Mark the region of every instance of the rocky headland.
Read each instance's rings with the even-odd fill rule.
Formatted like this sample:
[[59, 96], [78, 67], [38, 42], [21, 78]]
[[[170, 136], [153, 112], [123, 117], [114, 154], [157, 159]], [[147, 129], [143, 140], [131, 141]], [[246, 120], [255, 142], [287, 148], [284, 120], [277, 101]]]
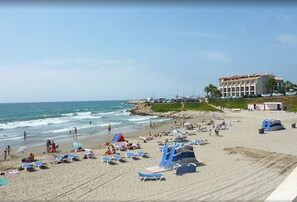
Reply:
[[179, 118], [186, 119], [195, 118], [203, 116], [213, 116], [217, 117], [219, 116], [217, 115], [222, 113], [214, 112], [199, 111], [191, 110], [183, 111], [179, 111], [159, 112], [155, 112], [152, 110], [150, 105], [146, 103], [138, 103], [135, 107], [130, 110], [128, 111], [130, 111], [132, 115], [151, 116], [165, 117], [179, 119]]

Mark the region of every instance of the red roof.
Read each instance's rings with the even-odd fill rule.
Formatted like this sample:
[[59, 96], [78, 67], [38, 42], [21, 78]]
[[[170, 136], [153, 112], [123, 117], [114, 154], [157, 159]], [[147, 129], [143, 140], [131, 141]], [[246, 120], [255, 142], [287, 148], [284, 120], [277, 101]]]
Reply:
[[242, 79], [246, 78], [250, 78], [259, 77], [263, 75], [269, 75], [274, 76], [270, 74], [253, 74], [249, 75], [238, 75], [226, 77], [222, 77], [218, 79], [231, 80]]

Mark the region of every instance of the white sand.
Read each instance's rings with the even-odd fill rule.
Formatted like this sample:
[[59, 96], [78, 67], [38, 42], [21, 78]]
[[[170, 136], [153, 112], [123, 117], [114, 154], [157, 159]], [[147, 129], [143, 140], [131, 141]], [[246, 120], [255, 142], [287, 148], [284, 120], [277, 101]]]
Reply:
[[[226, 111], [224, 115], [227, 124], [232, 123], [228, 130], [220, 132], [220, 138], [214, 135], [210, 136], [206, 133], [190, 136], [189, 139], [208, 139], [209, 144], [194, 146], [196, 157], [204, 161], [205, 165], [199, 165], [196, 173], [185, 174], [181, 176], [177, 176], [171, 171], [164, 172], [165, 181], [150, 181], [142, 182], [136, 175], [137, 171], [147, 172], [146, 167], [159, 165], [162, 153], [157, 151], [156, 141], [150, 141], [142, 144], [142, 150], [150, 153], [150, 158], [145, 158], [138, 160], [129, 160], [125, 163], [120, 163], [116, 165], [108, 165], [100, 161], [106, 148], [94, 150], [98, 158], [94, 160], [89, 159], [63, 164], [50, 164], [52, 160], [51, 155], [46, 154], [37, 157], [49, 163], [49, 169], [42, 169], [32, 172], [21, 171], [17, 174], [5, 174], [10, 184], [0, 187], [0, 201], [15, 200], [73, 200], [96, 201], [147, 201], [158, 200], [162, 201], [209, 200], [213, 201], [220, 200], [265, 200], [297, 165], [297, 129], [292, 129], [290, 124], [297, 121], [297, 114], [282, 112], [250, 112], [246, 111], [236, 112]], [[257, 134], [264, 118], [279, 118], [285, 126], [286, 130], [270, 132], [263, 134]], [[20, 165], [19, 158], [5, 162], [1, 161], [1, 169], [8, 168], [13, 165]], [[147, 136], [147, 131], [139, 131], [132, 136]], [[135, 144], [139, 139], [127, 138]], [[232, 122], [238, 119], [242, 122]], [[76, 153], [81, 157], [83, 153]], [[162, 129], [158, 128], [154, 131]]]

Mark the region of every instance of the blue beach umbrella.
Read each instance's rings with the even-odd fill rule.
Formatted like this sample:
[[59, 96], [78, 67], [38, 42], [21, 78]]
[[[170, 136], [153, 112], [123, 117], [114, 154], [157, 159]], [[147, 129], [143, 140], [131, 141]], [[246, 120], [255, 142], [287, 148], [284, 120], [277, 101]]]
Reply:
[[8, 184], [8, 180], [4, 179], [0, 179], [0, 186], [3, 185], [7, 185]]
[[77, 148], [78, 147], [82, 147], [82, 144], [78, 142], [73, 142], [72, 147]]

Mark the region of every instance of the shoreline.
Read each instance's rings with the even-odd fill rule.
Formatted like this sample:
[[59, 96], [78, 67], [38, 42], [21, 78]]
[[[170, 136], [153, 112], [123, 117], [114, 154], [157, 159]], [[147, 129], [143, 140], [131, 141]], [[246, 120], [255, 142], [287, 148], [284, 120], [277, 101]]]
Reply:
[[[69, 138], [58, 139], [53, 141], [60, 147], [58, 147], [57, 152], [53, 153], [46, 153], [46, 141], [34, 145], [30, 145], [23, 153], [15, 154], [15, 151], [20, 147], [25, 145], [20, 145], [16, 147], [11, 148], [11, 156], [7, 156], [7, 161], [15, 159], [19, 159], [28, 157], [30, 153], [33, 153], [37, 159], [45, 155], [49, 155], [69, 153], [73, 150], [72, 143], [75, 142], [80, 142], [84, 148], [95, 150], [104, 148], [104, 143], [111, 141], [115, 134], [121, 131], [113, 132], [117, 129], [112, 129], [111, 134], [103, 133], [105, 134], [99, 132], [97, 133], [85, 135], [80, 137], [79, 135], [77, 140], [72, 139], [74, 138], [70, 134]], [[149, 131], [153, 134], [162, 131], [168, 131], [168, 129], [174, 125], [174, 118], [169, 118], [171, 119], [159, 122], [154, 122], [155, 128], [150, 128], [149, 124], [143, 124], [138, 127], [134, 127], [133, 130], [126, 133], [123, 132], [123, 135], [126, 139], [135, 143], [144, 141], [139, 138], [140, 135], [145, 137], [149, 136]], [[208, 119], [215, 118], [214, 114], [217, 114], [217, 117], [222, 115], [224, 113], [214, 112], [196, 112], [197, 116], [190, 118], [181, 118], [175, 119], [179, 121], [177, 121], [176, 127], [183, 127], [182, 123], [186, 120], [196, 125], [204, 119]], [[0, 163], [4, 163], [4, 156], [2, 152], [0, 154]], [[0, 165], [0, 171], [2, 168]]]

